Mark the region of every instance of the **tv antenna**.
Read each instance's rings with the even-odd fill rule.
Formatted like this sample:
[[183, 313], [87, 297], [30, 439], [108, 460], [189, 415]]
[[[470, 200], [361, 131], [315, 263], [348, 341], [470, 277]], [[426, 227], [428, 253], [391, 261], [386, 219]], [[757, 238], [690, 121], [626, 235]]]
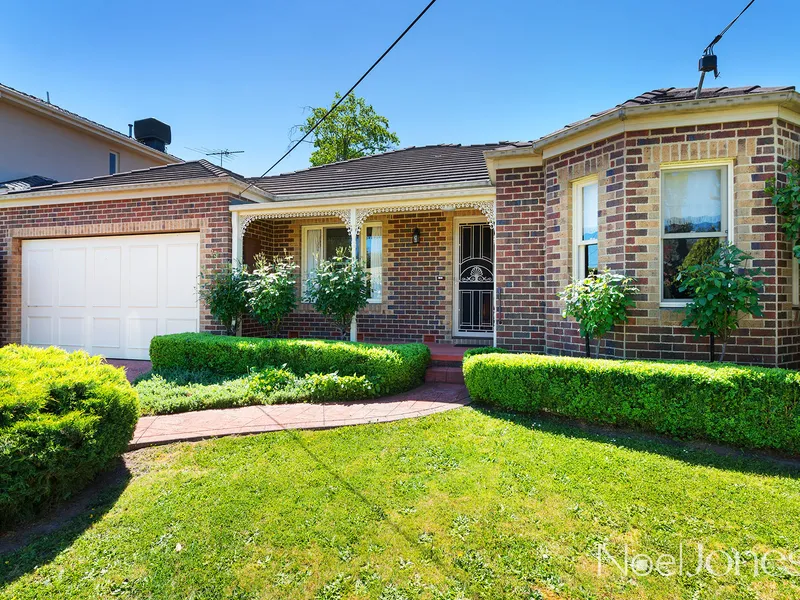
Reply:
[[236, 159], [235, 155], [246, 152], [241, 150], [237, 151], [228, 149], [212, 150], [204, 147], [198, 148], [200, 149], [186, 147], [191, 151], [208, 156], [219, 156], [219, 164], [221, 168], [223, 165], [223, 161], [228, 161]]
[[700, 78], [695, 97], [695, 99], [700, 99], [705, 76], [709, 72], [714, 72], [715, 79], [719, 77], [717, 57], [714, 53], [714, 46], [721, 40], [724, 35], [749, 8], [756, 0], [751, 0], [744, 8], [712, 41], [705, 49], [699, 61], [698, 69], [700, 72]]

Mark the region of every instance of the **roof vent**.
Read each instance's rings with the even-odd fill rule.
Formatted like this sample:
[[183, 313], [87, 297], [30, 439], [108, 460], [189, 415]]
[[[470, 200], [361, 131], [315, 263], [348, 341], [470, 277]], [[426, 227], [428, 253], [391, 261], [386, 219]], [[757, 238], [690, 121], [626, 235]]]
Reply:
[[170, 126], [154, 118], [149, 118], [138, 120], [133, 123], [134, 136], [137, 141], [164, 153], [167, 145], [171, 143], [171, 130]]

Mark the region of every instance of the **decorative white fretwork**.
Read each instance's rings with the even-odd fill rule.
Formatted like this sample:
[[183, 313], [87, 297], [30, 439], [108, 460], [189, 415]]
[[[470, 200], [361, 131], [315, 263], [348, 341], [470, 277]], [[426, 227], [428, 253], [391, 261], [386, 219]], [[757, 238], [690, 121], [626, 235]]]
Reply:
[[288, 211], [276, 213], [261, 213], [244, 217], [241, 222], [241, 233], [243, 236], [252, 222], [257, 220], [270, 219], [306, 218], [317, 217], [328, 217], [332, 216], [337, 217], [344, 223], [349, 232], [351, 227], [350, 218], [350, 210], [345, 210], [332, 209], [330, 210], [293, 211]]
[[355, 223], [351, 222], [351, 209], [333, 209], [303, 210], [272, 212], [243, 216], [241, 223], [241, 232], [242, 236], [253, 221], [261, 219], [277, 219], [323, 217], [337, 216], [344, 224], [350, 234], [354, 226], [358, 234], [370, 215], [403, 212], [415, 212], [438, 211], [445, 209], [456, 209], [473, 208], [479, 210], [486, 218], [491, 228], [495, 229], [495, 211], [494, 202], [484, 200], [478, 201], [463, 200], [452, 202], [444, 201], [437, 203], [401, 205], [401, 206], [364, 207], [355, 209]]

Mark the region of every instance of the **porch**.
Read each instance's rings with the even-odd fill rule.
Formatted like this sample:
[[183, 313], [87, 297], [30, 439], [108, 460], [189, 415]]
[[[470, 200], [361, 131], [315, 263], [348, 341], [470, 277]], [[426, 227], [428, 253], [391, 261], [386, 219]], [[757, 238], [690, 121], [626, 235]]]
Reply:
[[[420, 342], [461, 346], [490, 345], [494, 339], [495, 306], [494, 265], [494, 198], [486, 195], [475, 198], [446, 197], [435, 200], [333, 206], [316, 203], [313, 209], [302, 210], [288, 202], [239, 205], [231, 207], [234, 232], [234, 261], [252, 266], [257, 255], [275, 256], [289, 254], [299, 266], [298, 309], [283, 322], [280, 334], [289, 337], [339, 338], [340, 334], [334, 325], [302, 300], [304, 283], [320, 260], [329, 258], [340, 246], [363, 262], [372, 276], [372, 291], [368, 306], [360, 312], [351, 328], [351, 340], [371, 342]], [[246, 322], [243, 335], [256, 336], [268, 334], [256, 322]]]

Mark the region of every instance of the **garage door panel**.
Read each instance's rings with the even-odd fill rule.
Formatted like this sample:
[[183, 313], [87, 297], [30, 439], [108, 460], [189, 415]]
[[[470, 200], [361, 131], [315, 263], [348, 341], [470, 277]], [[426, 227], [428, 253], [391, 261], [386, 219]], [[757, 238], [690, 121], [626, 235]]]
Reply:
[[23, 299], [22, 317], [23, 343], [45, 346], [56, 345], [72, 350], [81, 348], [112, 358], [148, 358], [149, 343], [154, 335], [198, 330], [199, 320], [196, 287], [199, 270], [199, 235], [188, 233], [22, 241]]
[[173, 334], [190, 332], [194, 332], [198, 330], [197, 321], [196, 319], [176, 319], [168, 318], [166, 321], [166, 334]]
[[197, 264], [198, 248], [196, 244], [171, 244], [166, 247], [167, 260], [166, 264], [167, 270], [167, 292], [166, 307], [171, 308], [191, 308], [197, 305], [195, 289], [197, 282], [197, 270], [187, 268], [187, 266]]
[[49, 316], [29, 316], [27, 319], [28, 344], [39, 346], [49, 346], [54, 344], [52, 329], [52, 318]]
[[58, 320], [58, 330], [57, 345], [63, 347], [78, 348], [82, 348], [86, 346], [85, 333], [85, 325], [86, 319], [82, 317], [60, 317]]
[[58, 303], [60, 307], [84, 307], [86, 303], [86, 248], [69, 248], [60, 250], [57, 255]]
[[26, 264], [28, 271], [36, 274], [36, 278], [29, 278], [26, 283], [26, 297], [28, 305], [34, 307], [49, 307], [53, 306], [53, 300], [54, 250], [50, 249], [35, 249], [28, 254]]
[[121, 287], [121, 268], [122, 254], [121, 247], [108, 247], [94, 248], [93, 253], [94, 264], [92, 293], [93, 307], [121, 307], [122, 292]]
[[127, 320], [128, 328], [128, 349], [149, 349], [149, 344], [151, 339], [158, 334], [158, 318], [133, 318]]
[[96, 349], [121, 349], [121, 319], [117, 318], [99, 317], [92, 317], [92, 327], [91, 336], [93, 341], [92, 346]]
[[129, 250], [129, 259], [128, 282], [129, 286], [128, 307], [158, 307], [159, 248], [156, 244], [146, 246], [132, 246]]

